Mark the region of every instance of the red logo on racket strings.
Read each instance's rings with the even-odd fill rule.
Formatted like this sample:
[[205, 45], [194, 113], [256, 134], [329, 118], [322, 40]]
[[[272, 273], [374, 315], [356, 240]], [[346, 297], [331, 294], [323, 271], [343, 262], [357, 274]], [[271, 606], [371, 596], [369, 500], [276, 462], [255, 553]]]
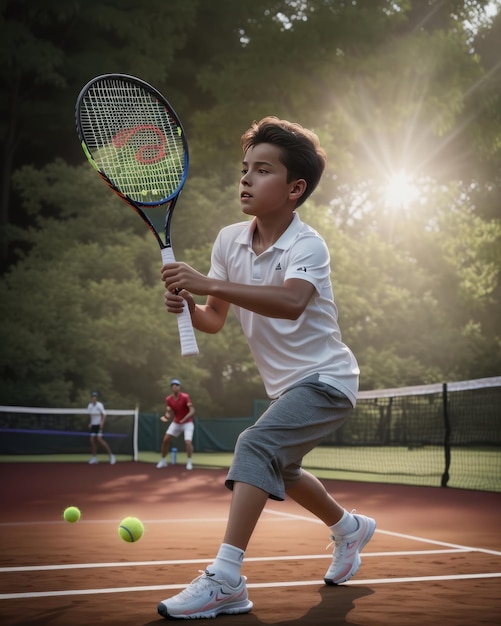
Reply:
[[141, 146], [135, 156], [136, 160], [142, 164], [153, 164], [162, 160], [165, 156], [165, 136], [159, 128], [153, 125], [144, 124], [128, 129], [123, 129], [116, 134], [113, 138], [113, 145], [117, 148], [122, 148], [126, 146], [135, 135], [144, 131], [155, 134], [159, 140], [158, 144], [149, 143]]

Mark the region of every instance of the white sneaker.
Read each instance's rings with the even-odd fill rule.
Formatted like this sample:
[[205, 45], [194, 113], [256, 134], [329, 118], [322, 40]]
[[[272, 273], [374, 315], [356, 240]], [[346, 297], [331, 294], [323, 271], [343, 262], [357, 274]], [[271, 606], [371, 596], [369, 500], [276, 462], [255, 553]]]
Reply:
[[190, 459], [188, 459], [186, 465], [186, 469], [188, 470], [192, 470], [193, 468], [192, 460]]
[[116, 457], [112, 454], [110, 458], [110, 464], [114, 465], [116, 462]]
[[206, 572], [192, 581], [188, 587], [180, 593], [159, 603], [157, 607], [158, 613], [166, 618], [185, 619], [208, 618], [214, 618], [219, 614], [237, 614], [249, 612], [254, 605], [248, 598], [245, 581], [245, 577], [241, 577], [239, 584], [235, 587], [230, 586], [226, 581], [215, 579], [213, 574]]
[[360, 552], [373, 536], [376, 527], [376, 523], [374, 519], [361, 515], [353, 514], [359, 524], [358, 529], [351, 534], [337, 537], [331, 536], [335, 544], [332, 563], [324, 577], [325, 584], [334, 585], [343, 583], [349, 580], [358, 570], [361, 564]]
[[167, 467], [167, 463], [165, 459], [163, 458], [157, 463], [156, 468], [158, 469]]
[[89, 461], [88, 463], [91, 464], [98, 464], [99, 461], [98, 461], [97, 457], [93, 456]]

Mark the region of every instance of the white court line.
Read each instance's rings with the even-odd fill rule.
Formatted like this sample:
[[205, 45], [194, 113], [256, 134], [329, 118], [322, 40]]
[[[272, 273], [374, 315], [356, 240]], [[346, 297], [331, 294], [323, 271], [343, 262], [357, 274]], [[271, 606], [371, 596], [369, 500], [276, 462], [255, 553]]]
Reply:
[[419, 542], [430, 543], [435, 545], [439, 545], [469, 551], [479, 552], [493, 555], [497, 556], [501, 556], [501, 551], [497, 551], [476, 547], [464, 546], [456, 544], [434, 540], [429, 539], [405, 534], [382, 530], [376, 529], [380, 534], [384, 534], [392, 536], [404, 538]]
[[[501, 551], [496, 551], [475, 547], [464, 546], [421, 537], [383, 530], [376, 528], [376, 532], [383, 534], [435, 545], [439, 545], [459, 550], [480, 552], [497, 556], [501, 556]], [[192, 518], [170, 518], [164, 519], [142, 520], [145, 525], [159, 524], [196, 523], [225, 523], [228, 517], [214, 518]], [[308, 516], [288, 513], [265, 508], [263, 512], [281, 519], [269, 520], [279, 522], [284, 520], [297, 521], [303, 521], [323, 525], [323, 522], [317, 518]], [[38, 521], [16, 522], [0, 522], [0, 527], [11, 526], [26, 526], [39, 525], [68, 524], [63, 519], [56, 521]], [[116, 524], [118, 520], [89, 520], [81, 519], [77, 524]]]
[[[110, 568], [125, 567], [134, 567], [155, 566], [189, 564], [206, 564], [211, 559], [193, 559], [179, 560], [174, 560], [119, 562], [89, 563], [69, 564], [30, 566], [22, 566], [0, 567], [0, 573], [30, 572], [39, 571], [52, 571], [76, 569]], [[468, 552], [470, 550], [446, 549], [441, 550], [430, 550], [364, 553], [360, 556], [364, 558], [377, 557], [421, 555], [444, 554]], [[274, 556], [270, 557], [251, 557], [245, 558], [245, 562], [289, 561], [306, 560], [332, 559], [332, 553], [327, 554], [307, 555]]]
[[[177, 585], [166, 585], [144, 586], [100, 589], [90, 589], [55, 591], [41, 592], [31, 592], [8, 594], [0, 594], [0, 600], [54, 597], [84, 595], [110, 594], [115, 593], [127, 593], [148, 591], [175, 590], [184, 589], [187, 584]], [[471, 574], [447, 576], [435, 576], [379, 579], [352, 580], [342, 585], [364, 585], [406, 583], [415, 582], [425, 582], [495, 578], [501, 577], [501, 573], [485, 573], [481, 574]], [[247, 589], [264, 589], [284, 587], [315, 586], [325, 586], [324, 580], [315, 580], [313, 581], [296, 581], [265, 583], [252, 583], [247, 585]]]
[[[465, 546], [416, 536], [390, 531], [383, 530], [376, 528], [376, 533], [408, 539], [414, 541], [438, 545], [461, 550], [485, 553], [497, 556], [501, 556], [501, 551], [497, 551], [476, 547]], [[312, 523], [324, 524], [320, 519], [300, 515], [290, 514], [278, 511], [274, 511], [269, 509], [264, 509], [267, 513], [295, 520], [306, 521]]]
[[[97, 589], [91, 589], [0, 594], [0, 600], [80, 595], [85, 595], [185, 589], [186, 584]], [[400, 533], [375, 529], [379, 533], [425, 543], [444, 546], [450, 549], [444, 550], [431, 550], [363, 553], [362, 558], [377, 556], [398, 556], [414, 554], [424, 555], [429, 554], [468, 552], [479, 552], [501, 556], [500, 552], [458, 545]], [[467, 574], [417, 577], [353, 580], [343, 584], [348, 585], [364, 585], [459, 580], [465, 580], [501, 577], [501, 572], [489, 573]], [[195, 564], [205, 564], [208, 560], [203, 560], [153, 561], [130, 563], [77, 564], [71, 565], [0, 568], [0, 572], [29, 571], [52, 569], [69, 569], [103, 567], [116, 567], [146, 565]], [[292, 587], [325, 584], [323, 580], [314, 581], [293, 581], [270, 583], [251, 583], [247, 585], [249, 589], [264, 589], [282, 587]], [[332, 558], [329, 553], [320, 555], [310, 555], [267, 557], [250, 557], [245, 560], [249, 562]], [[322, 524], [320, 520], [311, 517], [291, 514], [265, 509], [265, 512], [278, 518]], [[144, 523], [168, 523], [212, 521], [226, 521], [227, 518], [212, 518], [204, 520], [190, 518], [186, 519], [152, 520]], [[88, 520], [87, 523], [103, 523], [107, 520]]]

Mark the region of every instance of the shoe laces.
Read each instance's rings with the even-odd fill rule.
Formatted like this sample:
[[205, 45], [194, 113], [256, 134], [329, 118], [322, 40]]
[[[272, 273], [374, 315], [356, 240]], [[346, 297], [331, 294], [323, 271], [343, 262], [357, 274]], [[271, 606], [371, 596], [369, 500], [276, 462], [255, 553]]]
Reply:
[[188, 587], [178, 594], [178, 597], [183, 600], [187, 600], [197, 595], [201, 592], [215, 585], [218, 585], [218, 581], [213, 578], [214, 574], [207, 571], [199, 570], [200, 575], [192, 581]]
[[329, 545], [326, 549], [330, 548], [332, 545], [336, 545], [333, 551], [333, 558], [332, 565], [335, 566], [339, 563], [343, 561], [348, 543], [346, 542], [345, 537], [340, 537], [337, 539], [334, 537], [332, 537], [332, 540]]

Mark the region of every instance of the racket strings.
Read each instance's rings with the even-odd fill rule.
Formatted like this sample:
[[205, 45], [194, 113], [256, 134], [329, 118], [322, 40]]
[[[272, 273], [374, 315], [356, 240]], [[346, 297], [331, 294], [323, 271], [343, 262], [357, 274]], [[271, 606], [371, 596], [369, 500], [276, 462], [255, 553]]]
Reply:
[[162, 102], [140, 86], [115, 80], [104, 80], [93, 85], [82, 99], [80, 107], [80, 121], [83, 138], [98, 169], [103, 172], [116, 188], [136, 202], [157, 204], [175, 194], [184, 181], [187, 166], [185, 145], [181, 127]]

